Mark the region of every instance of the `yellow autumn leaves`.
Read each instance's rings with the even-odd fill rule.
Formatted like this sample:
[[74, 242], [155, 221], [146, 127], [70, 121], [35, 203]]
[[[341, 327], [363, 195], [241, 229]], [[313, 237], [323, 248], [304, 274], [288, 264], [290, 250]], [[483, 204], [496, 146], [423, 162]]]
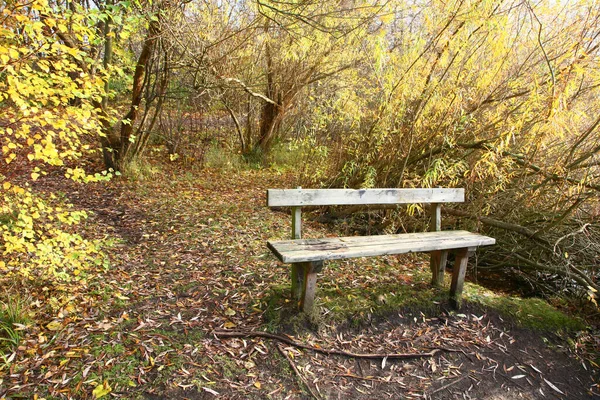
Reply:
[[[93, 101], [101, 99], [104, 83], [101, 78], [87, 72], [92, 69], [94, 61], [88, 54], [89, 49], [71, 46], [60, 35], [66, 33], [84, 42], [90, 43], [95, 40], [95, 33], [87, 24], [85, 13], [67, 8], [51, 7], [46, 0], [35, 0], [27, 2], [9, 2], [0, 7], [0, 146], [2, 153], [0, 164], [0, 266], [4, 277], [17, 277], [46, 282], [85, 281], [86, 271], [103, 266], [104, 260], [99, 251], [98, 243], [86, 240], [72, 228], [88, 215], [65, 206], [57, 197], [40, 194], [22, 181], [23, 177], [35, 182], [47, 173], [45, 166], [62, 166], [77, 160], [85, 153], [93, 150], [89, 144], [96, 140], [99, 133], [99, 121]], [[74, 167], [68, 171], [68, 177], [80, 181], [106, 179], [108, 175], [89, 176], [80, 168]]]
[[9, 163], [16, 161], [18, 156], [27, 157], [28, 161], [38, 160], [51, 165], [63, 165], [64, 160], [78, 158], [85, 149], [80, 139], [85, 136], [98, 137], [99, 125], [92, 100], [99, 100], [103, 92], [103, 81], [81, 69], [75, 60], [88, 60], [91, 68], [93, 61], [83, 49], [67, 46], [54, 32], [63, 32], [68, 25], [71, 36], [86, 37], [88, 42], [94, 39], [94, 32], [85, 25], [84, 16], [77, 13], [57, 13], [44, 1], [36, 0], [23, 7], [18, 4], [4, 7], [2, 11], [4, 18], [0, 27], [0, 71], [4, 75], [0, 81], [0, 101], [4, 105], [2, 122], [0, 126], [0, 140], [4, 162]]
[[[103, 258], [99, 251], [99, 244], [83, 239], [80, 235], [69, 231], [67, 227], [78, 223], [87, 217], [86, 213], [50, 204], [33, 194], [31, 190], [12, 185], [5, 181], [2, 185], [2, 202], [0, 206], [0, 237], [2, 241], [2, 261], [0, 267], [7, 276], [18, 276], [39, 281], [68, 281], [85, 279], [85, 271], [102, 266]], [[13, 206], [19, 203], [19, 207]]]

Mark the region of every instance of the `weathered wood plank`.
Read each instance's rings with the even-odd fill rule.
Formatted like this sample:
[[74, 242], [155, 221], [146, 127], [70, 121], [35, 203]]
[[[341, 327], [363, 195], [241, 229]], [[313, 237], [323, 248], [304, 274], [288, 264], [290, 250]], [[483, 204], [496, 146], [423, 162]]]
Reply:
[[495, 243], [495, 239], [465, 231], [443, 231], [439, 232], [414, 233], [395, 235], [385, 235], [362, 237], [352, 237], [313, 239], [304, 239], [292, 241], [283, 241], [267, 242], [268, 246], [283, 263], [292, 263], [360, 257], [375, 256], [416, 252], [429, 252], [437, 250], [444, 250], [491, 245]]
[[[291, 271], [291, 294], [292, 298], [299, 301], [301, 296], [304, 284], [304, 271], [305, 267], [304, 264], [292, 264]], [[292, 207], [292, 226], [291, 239], [301, 239], [302, 235], [301, 231], [302, 226], [301, 219], [302, 215], [300, 207]]]
[[477, 236], [481, 235], [465, 231], [456, 231], [422, 232], [382, 235], [362, 236], [335, 237], [323, 238], [315, 238], [296, 240], [288, 240], [273, 242], [278, 244], [278, 248], [285, 250], [297, 249], [301, 246], [314, 246], [331, 243], [336, 240], [341, 244], [352, 246], [369, 245], [372, 243], [382, 244], [395, 243], [400, 239], [407, 243], [412, 242], [417, 243], [426, 240], [440, 240], [452, 238], [459, 238], [468, 237], [473, 235]]
[[291, 295], [292, 299], [296, 301], [300, 301], [302, 294], [304, 283], [304, 279], [306, 266], [310, 263], [293, 263], [291, 270]]
[[394, 254], [411, 253], [430, 252], [436, 250], [448, 250], [457, 249], [467, 246], [483, 246], [493, 244], [484, 237], [479, 238], [439, 240], [435, 241], [426, 241], [419, 243], [404, 243], [400, 242], [381, 245], [376, 243], [366, 246], [348, 246], [335, 244], [327, 244], [309, 247], [303, 247], [297, 250], [289, 250], [285, 252], [275, 250], [281, 256], [280, 259], [285, 263], [291, 263], [324, 260], [332, 260], [357, 257], [369, 257]]
[[272, 207], [289, 207], [336, 205], [357, 205], [433, 203], [464, 202], [464, 188], [406, 188], [400, 189], [390, 188], [388, 189], [272, 189], [267, 190], [267, 206]]
[[304, 270], [304, 278], [302, 294], [300, 301], [300, 309], [304, 312], [310, 312], [312, 309], [314, 304], [316, 289], [317, 272], [318, 266], [313, 263], [306, 263]]
[[457, 309], [460, 309], [462, 302], [462, 295], [468, 260], [469, 256], [477, 249], [474, 247], [470, 247], [468, 248], [460, 249], [456, 254], [455, 264], [454, 265], [450, 290], [450, 301], [452, 306]]
[[430, 212], [431, 216], [430, 225], [430, 231], [441, 231], [441, 207], [442, 205], [438, 203], [434, 203], [430, 205]]
[[[445, 268], [446, 268], [448, 252], [446, 250], [442, 251], [437, 250], [430, 253], [430, 268], [432, 272], [432, 285], [440, 287], [443, 286]], [[430, 231], [434, 232], [441, 231], [441, 204], [437, 203], [430, 204], [431, 221], [430, 219]]]
[[400, 241], [407, 245], [413, 243], [417, 245], [424, 241], [449, 240], [451, 239], [478, 238], [483, 235], [476, 234], [466, 231], [442, 231], [438, 232], [423, 232], [385, 235], [363, 236], [336, 237], [313, 239], [288, 240], [272, 242], [277, 244], [277, 249], [285, 252], [306, 249], [328, 248], [337, 249], [344, 246], [349, 247], [369, 246], [376, 245], [396, 244]]
[[432, 272], [432, 278], [431, 285], [438, 287], [442, 287], [444, 283], [444, 278], [445, 268], [447, 263], [448, 251], [446, 250], [441, 251], [432, 251], [430, 254], [430, 268]]

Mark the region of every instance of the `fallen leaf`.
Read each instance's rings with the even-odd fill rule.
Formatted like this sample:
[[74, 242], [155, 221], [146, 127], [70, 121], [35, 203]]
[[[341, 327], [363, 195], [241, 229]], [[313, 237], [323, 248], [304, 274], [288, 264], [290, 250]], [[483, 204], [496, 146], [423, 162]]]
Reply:
[[92, 392], [93, 395], [95, 399], [98, 399], [110, 393], [111, 393], [112, 389], [109, 385], [107, 381], [104, 381], [103, 384], [99, 384]]
[[549, 381], [547, 379], [543, 378], [544, 380], [548, 385], [551, 388], [557, 392], [563, 395], [565, 394], [557, 387]]
[[259, 389], [261, 389], [261, 383], [258, 381], [257, 380], [254, 384], [255, 387]]
[[60, 321], [54, 320], [47, 324], [46, 327], [48, 329], [51, 331], [57, 331], [62, 328], [62, 324]]
[[236, 311], [230, 308], [229, 308], [225, 311], [225, 315], [230, 316], [232, 316], [236, 314]]
[[537, 372], [540, 373], [542, 373], [540, 370], [531, 364], [528, 365]]
[[217, 396], [220, 394], [216, 391], [206, 387], [202, 387], [203, 390], [216, 396]]

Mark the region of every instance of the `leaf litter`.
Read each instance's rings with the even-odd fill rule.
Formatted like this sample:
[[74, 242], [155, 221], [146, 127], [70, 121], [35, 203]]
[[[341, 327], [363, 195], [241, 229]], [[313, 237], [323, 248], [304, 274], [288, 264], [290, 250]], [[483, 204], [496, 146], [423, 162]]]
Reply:
[[[295, 316], [290, 299], [273, 298], [273, 287], [286, 287], [289, 278], [286, 266], [282, 266], [266, 251], [266, 239], [287, 237], [290, 216], [264, 207], [264, 189], [272, 187], [295, 187], [292, 177], [261, 171], [246, 171], [233, 175], [207, 169], [192, 179], [156, 179], [144, 182], [117, 181], [83, 187], [56, 179], [47, 183], [49, 190], [61, 189], [76, 206], [94, 212], [85, 229], [87, 235], [117, 239], [108, 250], [112, 268], [70, 299], [71, 312], [65, 306], [42, 322], [25, 327], [22, 343], [0, 368], [0, 399], [22, 396], [89, 399], [105, 397], [158, 399], [219, 397], [224, 398], [339, 398], [455, 397], [493, 395], [497, 398], [547, 398], [546, 386], [562, 397], [588, 396], [599, 391], [590, 373], [570, 357], [568, 347], [558, 351], [547, 346], [538, 333], [508, 326], [490, 312], [468, 308], [457, 315], [440, 303], [434, 316], [408, 310], [384, 311], [374, 318], [370, 313], [353, 316], [357, 323], [302, 323], [298, 326], [275, 323], [271, 315]], [[326, 289], [374, 287], [402, 281], [410, 285], [414, 268], [427, 268], [424, 259], [386, 257], [378, 261], [352, 260], [365, 272], [362, 277], [341, 267], [325, 269], [320, 279]], [[287, 344], [256, 336], [224, 338], [214, 333], [225, 330], [272, 332], [290, 338]], [[330, 234], [330, 228], [308, 218], [305, 225], [309, 237]], [[384, 355], [376, 360], [312, 351], [307, 348], [334, 349], [350, 354], [367, 353]], [[424, 358], [393, 359], [395, 353], [430, 354]], [[384, 265], [396, 273], [378, 274], [377, 265]], [[323, 316], [333, 311], [321, 309]]]

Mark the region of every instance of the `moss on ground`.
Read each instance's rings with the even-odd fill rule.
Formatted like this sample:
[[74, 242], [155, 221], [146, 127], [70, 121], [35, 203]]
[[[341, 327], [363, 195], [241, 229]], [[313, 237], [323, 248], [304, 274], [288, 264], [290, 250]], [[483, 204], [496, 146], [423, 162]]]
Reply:
[[501, 315], [515, 322], [518, 326], [535, 330], [560, 332], [561, 331], [572, 332], [585, 329], [585, 324], [581, 319], [568, 315], [552, 306], [543, 299], [535, 298], [522, 298], [494, 292], [484, 288], [478, 285], [467, 283], [464, 290], [464, 297], [467, 301], [481, 305], [485, 307], [496, 311]]
[[[300, 331], [307, 328], [312, 329], [322, 324], [337, 323], [348, 321], [360, 321], [369, 318], [387, 315], [393, 311], [410, 312], [420, 312], [426, 315], [435, 315], [448, 306], [448, 276], [444, 288], [435, 288], [430, 285], [430, 274], [426, 268], [416, 268], [409, 283], [376, 283], [363, 287], [346, 288], [325, 281], [317, 290], [315, 311], [308, 315], [295, 312], [295, 305], [291, 298], [289, 285], [274, 285], [263, 299], [263, 306], [268, 330], [274, 332], [282, 328]], [[494, 292], [476, 284], [466, 282], [463, 294], [463, 307], [475, 306], [497, 313], [503, 318], [514, 323], [520, 327], [541, 331], [564, 332], [573, 332], [583, 330], [586, 326], [582, 320], [568, 315], [539, 298], [522, 298]]]

